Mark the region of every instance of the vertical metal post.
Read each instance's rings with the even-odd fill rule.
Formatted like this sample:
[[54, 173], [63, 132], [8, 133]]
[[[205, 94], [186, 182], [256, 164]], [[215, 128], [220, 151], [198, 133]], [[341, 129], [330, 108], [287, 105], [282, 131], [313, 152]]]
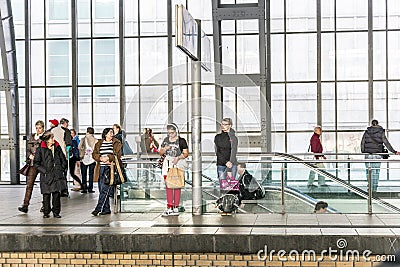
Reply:
[[370, 165], [368, 168], [368, 214], [372, 215], [372, 170]]
[[27, 137], [31, 133], [32, 121], [32, 99], [31, 76], [30, 74], [31, 70], [31, 0], [24, 0], [25, 8], [25, 41], [24, 39], [25, 45], [25, 134]]
[[78, 88], [77, 86], [78, 82], [78, 77], [77, 73], [78, 67], [77, 61], [78, 55], [77, 56], [78, 51], [77, 47], [77, 0], [71, 0], [71, 39], [72, 37], [71, 44], [72, 45], [71, 52], [72, 50], [71, 57], [71, 65], [72, 87], [72, 118], [73, 128], [79, 131], [79, 113], [78, 92]]
[[285, 179], [284, 177], [285, 173], [284, 175], [285, 169], [284, 164], [282, 164], [281, 171], [281, 213], [284, 214], [285, 212], [285, 206], [284, 189], [284, 179]]
[[371, 121], [374, 117], [374, 103], [373, 76], [373, 0], [368, 0], [368, 90], [369, 112], [369, 121]]
[[[351, 182], [351, 164], [349, 161], [347, 164], [348, 183], [350, 184]], [[350, 156], [349, 154], [347, 159], [350, 160]], [[339, 176], [337, 175], [336, 175], [337, 177]], [[347, 191], [350, 192], [350, 190]]]
[[322, 74], [321, 68], [322, 64], [321, 65], [322, 59], [321, 37], [321, 0], [317, 0], [316, 2], [316, 6], [317, 10], [316, 9], [317, 21], [317, 123], [318, 125], [322, 125]]
[[202, 185], [202, 167], [201, 144], [201, 20], [196, 20], [198, 24], [198, 61], [192, 61], [191, 65], [192, 77], [192, 116], [191, 121], [192, 143], [192, 213], [194, 215], [202, 215], [202, 193], [201, 189]]
[[168, 101], [168, 123], [172, 123], [173, 121], [173, 67], [172, 69], [173, 63], [173, 59], [172, 50], [173, 46], [172, 33], [172, 2], [173, 1], [169, 0], [167, 2], [167, 36], [168, 34], [167, 41], [167, 48], [168, 54], [167, 52], [168, 68]]
[[126, 103], [125, 98], [126, 100], [125, 93], [125, 47], [124, 28], [125, 24], [124, 15], [124, 0], [119, 0], [119, 40], [118, 38], [119, 46], [119, 71], [120, 96], [120, 125], [122, 125], [124, 129], [125, 127], [126, 129], [125, 121]]

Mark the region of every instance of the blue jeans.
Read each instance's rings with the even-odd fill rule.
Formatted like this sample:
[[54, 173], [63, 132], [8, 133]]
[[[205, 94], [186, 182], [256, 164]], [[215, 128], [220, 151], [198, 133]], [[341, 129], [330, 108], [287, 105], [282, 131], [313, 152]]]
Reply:
[[[367, 182], [368, 180], [368, 168], [371, 167], [372, 177], [372, 191], [375, 192], [377, 191], [379, 178], [381, 162], [371, 162], [369, 163], [365, 163], [366, 168], [366, 172]], [[365, 159], [382, 159], [382, 157], [383, 156], [370, 154], [365, 156]]]
[[111, 212], [110, 204], [109, 200], [109, 196], [112, 195], [112, 194], [114, 190], [114, 186], [111, 186], [104, 184], [104, 174], [106, 170], [107, 169], [111, 167], [105, 166], [101, 166], [100, 169], [99, 184], [101, 184], [101, 187], [99, 187], [100, 195], [99, 194], [99, 199], [97, 205], [95, 209], [96, 210], [100, 212]]
[[[217, 172], [219, 181], [223, 179], [226, 179], [226, 171], [227, 167], [225, 166], [217, 165]], [[232, 168], [232, 176], [235, 180], [236, 179], [237, 169], [237, 165], [233, 165]]]
[[[92, 191], [93, 189], [93, 185], [94, 171], [96, 164], [94, 161], [92, 164], [88, 165], [81, 163], [80, 168], [81, 168], [82, 182], [83, 187], [82, 190], [87, 190]], [[89, 169], [89, 186], [87, 186], [87, 172]]]

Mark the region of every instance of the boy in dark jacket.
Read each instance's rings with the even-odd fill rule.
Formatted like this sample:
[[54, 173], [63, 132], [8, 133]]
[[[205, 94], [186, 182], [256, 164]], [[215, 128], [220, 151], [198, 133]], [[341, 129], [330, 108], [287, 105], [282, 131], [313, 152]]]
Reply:
[[[61, 204], [60, 199], [61, 191], [66, 190], [66, 186], [64, 178], [64, 173], [67, 168], [67, 161], [59, 144], [54, 140], [54, 136], [52, 132], [48, 131], [43, 134], [43, 140], [40, 146], [36, 151], [34, 159], [34, 166], [40, 173], [40, 185], [41, 193], [43, 196], [43, 218], [49, 218], [50, 211], [52, 211], [55, 218], [60, 218]], [[52, 206], [51, 208], [50, 201], [52, 196]]]

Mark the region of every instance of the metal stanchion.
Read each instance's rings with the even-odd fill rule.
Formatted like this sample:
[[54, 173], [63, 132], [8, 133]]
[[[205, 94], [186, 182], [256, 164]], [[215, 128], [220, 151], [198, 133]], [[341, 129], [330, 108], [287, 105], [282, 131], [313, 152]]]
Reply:
[[285, 169], [284, 164], [282, 164], [281, 171], [281, 210], [283, 215], [285, 212], [285, 202], [284, 193], [285, 177]]
[[368, 168], [368, 214], [372, 215], [372, 169], [370, 165]]

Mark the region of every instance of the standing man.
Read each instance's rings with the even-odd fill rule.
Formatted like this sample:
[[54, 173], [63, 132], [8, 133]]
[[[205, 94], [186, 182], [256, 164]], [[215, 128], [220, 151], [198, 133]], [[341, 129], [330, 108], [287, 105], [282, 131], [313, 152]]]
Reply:
[[[385, 134], [385, 130], [381, 127], [376, 119], [371, 121], [371, 126], [367, 128], [363, 135], [361, 142], [361, 153], [370, 153], [364, 157], [367, 159], [382, 159], [382, 156], [374, 153], [382, 153], [384, 148], [383, 143], [389, 151], [398, 155], [400, 155], [400, 152], [395, 151], [389, 142]], [[372, 191], [375, 192], [377, 191], [381, 162], [372, 162], [370, 163], [365, 163], [367, 170], [366, 169], [367, 180], [368, 178], [368, 168], [371, 167], [372, 171]]]
[[[321, 154], [323, 151], [323, 147], [321, 143], [321, 140], [322, 130], [321, 126], [318, 125], [314, 127], [314, 133], [311, 138], [310, 141], [310, 146], [311, 152]], [[310, 187], [314, 187], [317, 185], [314, 185], [315, 174], [314, 170], [310, 170], [308, 182], [307, 186]], [[325, 177], [321, 175], [318, 175], [318, 185], [321, 186], [326, 186], [325, 181]], [[319, 169], [325, 169], [324, 163], [320, 162], [315, 164], [314, 165]], [[323, 155], [314, 155], [315, 159], [320, 160], [325, 159], [327, 158]]]

